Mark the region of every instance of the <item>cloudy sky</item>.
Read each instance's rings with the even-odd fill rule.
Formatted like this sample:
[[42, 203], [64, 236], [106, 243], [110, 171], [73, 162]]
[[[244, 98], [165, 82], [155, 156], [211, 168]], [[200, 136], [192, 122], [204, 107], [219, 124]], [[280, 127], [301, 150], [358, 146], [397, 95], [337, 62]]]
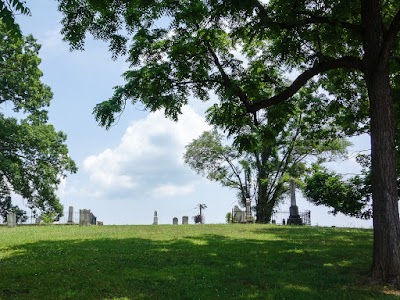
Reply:
[[[62, 41], [60, 20], [62, 16], [57, 12], [56, 1], [48, 0], [39, 1], [26, 1], [32, 12], [31, 18], [22, 16], [18, 19], [24, 34], [32, 34], [42, 46], [40, 53], [42, 61], [41, 68], [44, 73], [43, 81], [51, 87], [54, 94], [54, 98], [50, 108], [50, 121], [55, 127], [68, 135], [67, 143], [71, 157], [75, 160], [79, 168], [78, 173], [69, 176], [60, 187], [59, 195], [65, 208], [72, 205], [76, 209], [90, 209], [104, 224], [152, 224], [154, 210], [158, 211], [160, 224], [171, 224], [173, 217], [187, 216], [191, 217], [198, 213], [197, 204], [202, 203], [207, 205], [205, 215], [207, 223], [223, 223], [226, 215], [237, 202], [234, 191], [221, 187], [216, 183], [210, 182], [195, 173], [183, 164], [182, 157], [185, 145], [209, 128], [204, 120], [203, 114], [208, 105], [192, 100], [176, 123], [164, 118], [162, 112], [152, 113], [145, 112], [140, 105], [128, 107], [117, 124], [107, 131], [97, 125], [92, 114], [93, 107], [99, 102], [107, 99], [112, 95], [113, 87], [122, 83], [121, 75], [128, 67], [123, 59], [113, 61], [105, 43], [88, 38], [84, 51], [69, 52], [69, 46]], [[300, 210], [311, 209], [312, 224], [324, 226], [356, 226], [371, 227], [372, 221], [363, 221], [343, 216], [332, 216], [327, 214], [328, 209], [313, 206], [302, 198], [298, 191], [297, 196]], [[331, 165], [340, 172], [348, 173], [360, 171], [353, 159]], [[369, 149], [369, 141], [366, 136], [354, 140], [353, 151]], [[283, 210], [288, 210], [290, 199], [279, 208]]]

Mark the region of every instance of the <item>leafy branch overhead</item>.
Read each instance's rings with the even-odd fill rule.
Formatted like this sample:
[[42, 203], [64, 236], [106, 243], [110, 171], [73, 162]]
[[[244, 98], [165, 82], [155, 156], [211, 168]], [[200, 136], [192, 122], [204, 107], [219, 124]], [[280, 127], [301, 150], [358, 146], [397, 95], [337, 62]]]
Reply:
[[31, 13], [29, 9], [25, 4], [25, 1], [17, 0], [0, 0], [0, 18], [9, 34], [16, 35], [20, 37], [22, 36], [21, 30], [15, 20], [15, 15], [17, 14], [30, 15]]

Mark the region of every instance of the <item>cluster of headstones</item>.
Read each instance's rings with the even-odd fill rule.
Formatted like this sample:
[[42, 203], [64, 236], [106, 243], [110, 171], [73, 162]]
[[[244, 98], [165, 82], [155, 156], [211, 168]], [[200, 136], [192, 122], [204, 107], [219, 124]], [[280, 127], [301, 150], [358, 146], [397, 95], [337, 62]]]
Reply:
[[[189, 224], [189, 217], [187, 216], [183, 216], [182, 219], [182, 223], [183, 225], [188, 224]], [[178, 225], [178, 219], [179, 218], [175, 217], [173, 219], [173, 225]]]
[[233, 222], [246, 223], [254, 221], [251, 213], [251, 202], [250, 198], [247, 198], [246, 201], [246, 207], [245, 211], [243, 211], [236, 205], [233, 210], [232, 213]]
[[[88, 209], [83, 209], [79, 210], [79, 225], [81, 226], [96, 225], [97, 221], [97, 217]], [[71, 220], [68, 220], [68, 224], [69, 222]]]
[[[97, 217], [88, 209], [81, 209], [83, 210], [79, 210], [79, 226], [96, 225], [103, 225], [103, 222], [97, 221]], [[16, 214], [13, 212], [11, 212], [7, 214], [7, 226], [10, 227], [16, 227], [17, 223]], [[67, 224], [74, 224], [73, 217], [73, 206], [69, 206], [68, 220]], [[37, 218], [35, 223], [38, 224], [40, 223], [40, 218]]]
[[[79, 212], [79, 225], [81, 226], [96, 225], [103, 225], [103, 222], [97, 221], [97, 217], [92, 213], [90, 209], [80, 209]], [[69, 206], [69, 208], [68, 219], [67, 224], [74, 224], [73, 217], [74, 211], [73, 206]]]
[[[154, 214], [153, 225], [158, 225], [158, 218], [157, 211], [155, 211]], [[189, 224], [189, 217], [187, 216], [183, 216], [182, 219], [182, 223], [183, 225], [188, 224]], [[179, 218], [175, 217], [173, 219], [173, 225], [178, 225], [178, 219]]]

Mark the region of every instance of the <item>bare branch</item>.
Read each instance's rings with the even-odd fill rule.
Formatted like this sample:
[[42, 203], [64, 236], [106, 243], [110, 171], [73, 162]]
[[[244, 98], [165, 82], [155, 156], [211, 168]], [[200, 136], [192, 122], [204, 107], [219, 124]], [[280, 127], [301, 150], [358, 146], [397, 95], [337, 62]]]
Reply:
[[217, 68], [221, 75], [224, 82], [225, 87], [233, 89], [234, 92], [245, 105], [249, 105], [248, 97], [247, 96], [240, 88], [235, 85], [226, 73], [222, 65], [219, 60], [218, 56], [212, 48], [209, 42], [205, 41], [204, 42]]

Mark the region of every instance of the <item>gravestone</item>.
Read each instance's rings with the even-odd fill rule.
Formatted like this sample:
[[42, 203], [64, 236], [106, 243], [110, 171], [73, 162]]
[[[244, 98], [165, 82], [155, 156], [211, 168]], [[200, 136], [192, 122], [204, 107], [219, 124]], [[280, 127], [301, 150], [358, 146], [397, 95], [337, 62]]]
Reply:
[[173, 225], [178, 225], [178, 219], [179, 218], [175, 217], [173, 219]]
[[182, 219], [182, 224], [189, 224], [189, 217], [187, 216], [183, 216]]
[[97, 221], [97, 217], [92, 213], [90, 213], [90, 224], [92, 225], [96, 225]]
[[302, 220], [299, 214], [299, 212], [298, 208], [296, 204], [295, 191], [295, 185], [293, 177], [292, 179], [291, 177], [290, 182], [291, 199], [290, 214], [287, 223], [289, 225], [302, 225]]
[[233, 221], [236, 222], [242, 223], [246, 222], [246, 213], [244, 211], [240, 210], [240, 208], [236, 205], [233, 210]]
[[41, 223], [41, 219], [40, 218], [36, 218], [35, 220], [35, 224], [40, 224]]
[[7, 215], [7, 226], [11, 228], [14, 227], [16, 227], [17, 224], [16, 219], [16, 213], [12, 212], [9, 212]]
[[68, 219], [67, 224], [74, 224], [73, 217], [73, 206], [69, 206]]
[[87, 226], [91, 224], [91, 213], [89, 209], [83, 209], [79, 210], [79, 225], [82, 226]]
[[155, 209], [154, 214], [153, 225], [158, 225], [158, 217], [157, 212]]
[[251, 222], [252, 221], [251, 210], [251, 200], [250, 198], [246, 198], [246, 220], [247, 222]]

